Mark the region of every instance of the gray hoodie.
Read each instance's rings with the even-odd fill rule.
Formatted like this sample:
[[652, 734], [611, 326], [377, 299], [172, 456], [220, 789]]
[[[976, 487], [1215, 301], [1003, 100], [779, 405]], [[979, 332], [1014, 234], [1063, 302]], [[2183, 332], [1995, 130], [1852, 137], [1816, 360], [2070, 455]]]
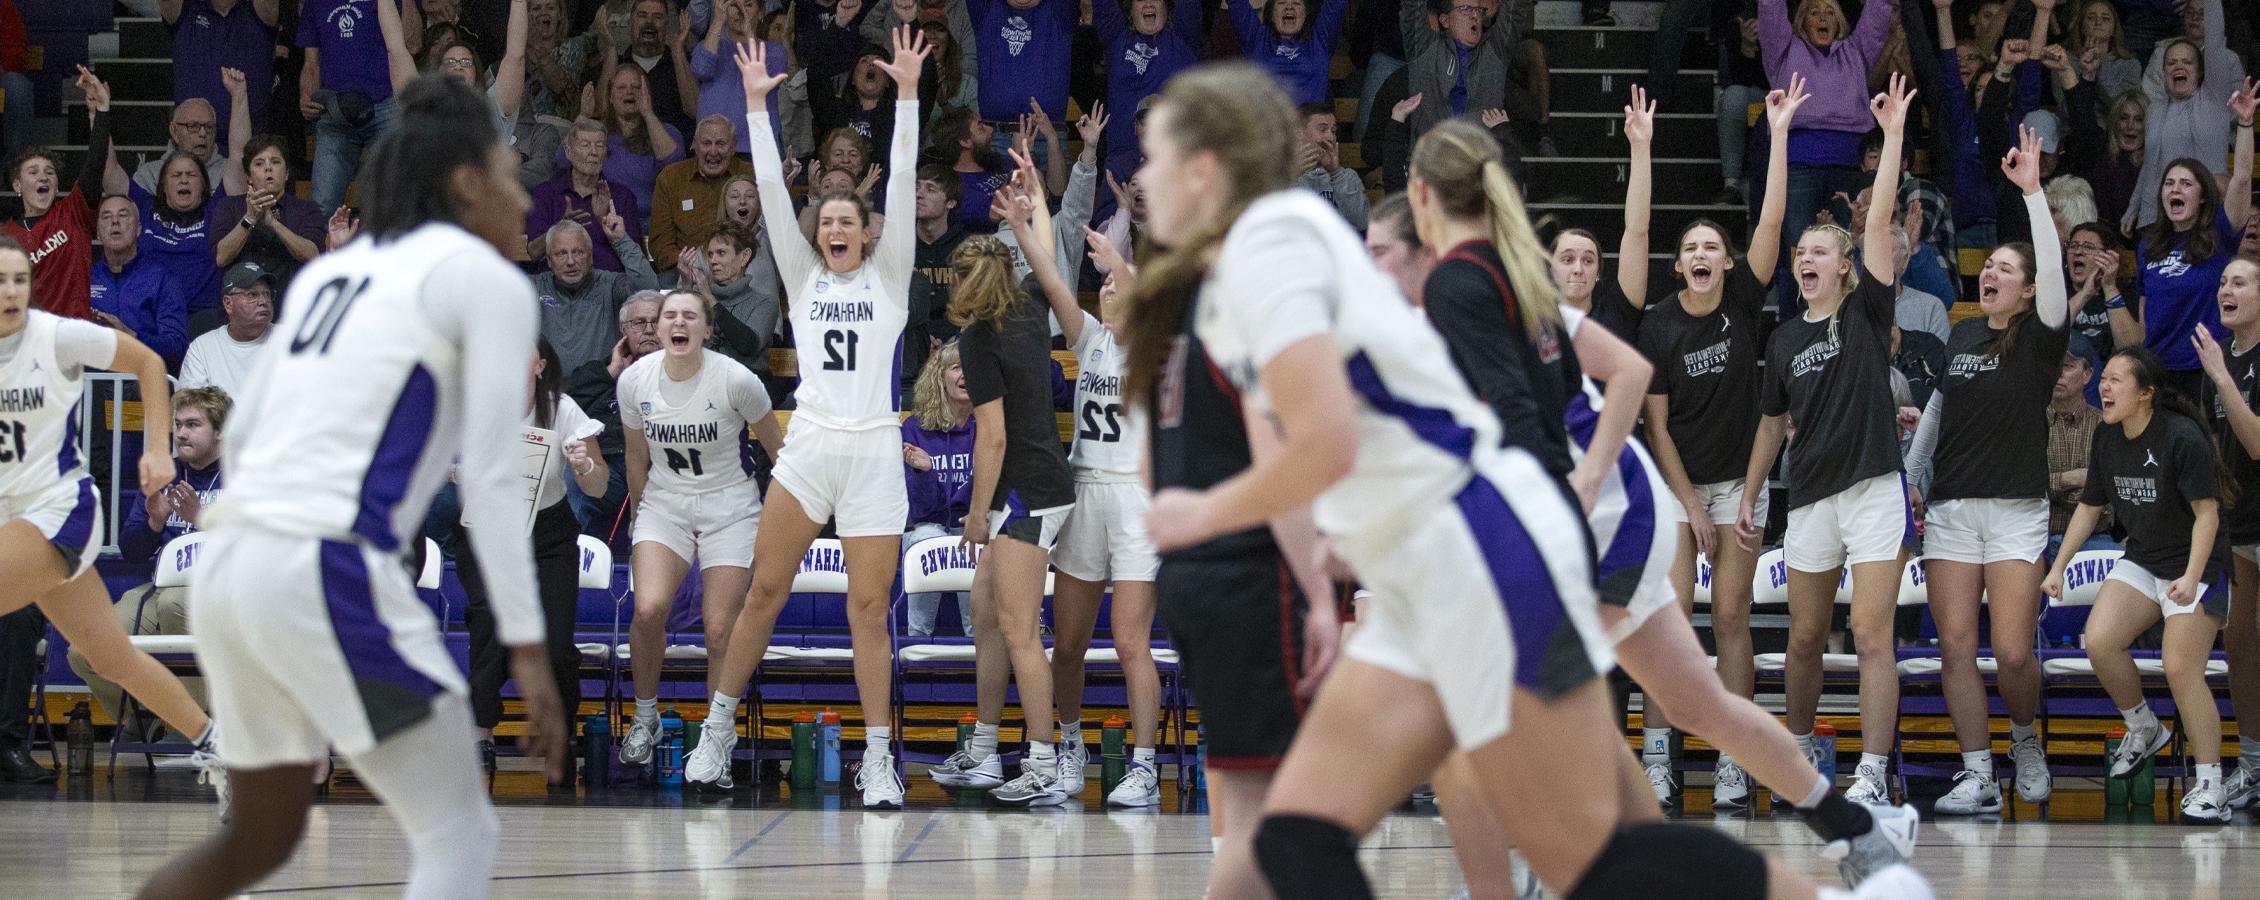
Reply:
[[610, 244], [623, 263], [624, 273], [592, 268], [580, 285], [570, 287], [559, 284], [553, 272], [544, 272], [532, 278], [541, 307], [541, 335], [551, 343], [569, 374], [589, 362], [608, 359], [614, 345], [620, 338], [618, 311], [625, 299], [637, 291], [658, 288], [657, 276], [638, 243], [624, 236]]

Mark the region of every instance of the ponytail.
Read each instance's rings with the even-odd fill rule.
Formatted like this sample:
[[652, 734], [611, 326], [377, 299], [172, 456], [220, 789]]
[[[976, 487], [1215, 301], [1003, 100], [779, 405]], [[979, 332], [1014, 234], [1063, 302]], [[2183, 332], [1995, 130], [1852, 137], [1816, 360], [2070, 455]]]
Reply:
[[1495, 155], [1481, 164], [1482, 192], [1492, 239], [1503, 260], [1521, 320], [1532, 342], [1538, 341], [1549, 326], [1558, 328], [1562, 323], [1558, 291], [1552, 281], [1548, 255], [1533, 230], [1520, 193], [1507, 176], [1504, 164]]

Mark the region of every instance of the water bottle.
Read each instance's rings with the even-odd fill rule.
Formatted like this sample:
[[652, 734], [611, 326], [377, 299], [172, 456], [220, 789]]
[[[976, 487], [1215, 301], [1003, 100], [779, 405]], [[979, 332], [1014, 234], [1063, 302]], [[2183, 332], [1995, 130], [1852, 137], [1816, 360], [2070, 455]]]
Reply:
[[583, 782], [596, 787], [609, 784], [610, 776], [609, 768], [612, 752], [612, 735], [609, 718], [604, 713], [588, 716], [583, 730], [584, 752]]
[[93, 748], [94, 740], [90, 709], [87, 702], [81, 700], [67, 714], [66, 738], [67, 746], [67, 770], [71, 776], [91, 776], [93, 769]]
[[817, 727], [815, 717], [804, 709], [793, 716], [791, 727], [792, 758], [789, 776], [791, 786], [798, 791], [814, 789], [817, 766], [816, 735]]
[[978, 723], [977, 715], [967, 714], [960, 718], [957, 725], [955, 749], [960, 752], [967, 752], [976, 731]]
[[1813, 729], [1813, 743], [1818, 757], [1820, 774], [1833, 784], [1837, 775], [1837, 731], [1833, 724], [1823, 722], [1815, 725]]
[[1196, 727], [1196, 759], [1192, 782], [1194, 789], [1205, 793], [1206, 755], [1205, 724]]
[[685, 757], [684, 738], [684, 723], [676, 709], [670, 706], [663, 711], [661, 722], [661, 733], [657, 755], [658, 783], [664, 786], [680, 786], [684, 783], [683, 770]]
[[828, 708], [819, 715], [818, 730], [818, 755], [817, 772], [819, 781], [826, 784], [838, 784], [842, 777], [842, 763], [840, 751], [841, 720], [839, 714]]
[[1123, 778], [1126, 772], [1125, 721], [1118, 716], [1110, 716], [1102, 723], [1102, 765], [1101, 796], [1110, 795]]
[[2146, 808], [2153, 804], [2155, 797], [2156, 778], [2154, 773], [2155, 761], [2155, 754], [2143, 758], [2137, 768], [2127, 776], [2125, 785], [2126, 801], [2137, 807]]

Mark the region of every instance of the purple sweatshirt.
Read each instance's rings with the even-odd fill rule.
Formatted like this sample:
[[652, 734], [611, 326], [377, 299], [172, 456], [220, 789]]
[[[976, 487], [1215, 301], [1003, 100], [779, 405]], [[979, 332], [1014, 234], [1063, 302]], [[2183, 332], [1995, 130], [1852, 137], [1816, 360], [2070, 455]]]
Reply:
[[1105, 50], [1108, 78], [1107, 105], [1110, 116], [1104, 142], [1115, 152], [1136, 150], [1135, 128], [1137, 103], [1143, 98], [1160, 92], [1167, 79], [1199, 62], [1202, 19], [1199, 4], [1182, 0], [1165, 6], [1165, 23], [1159, 33], [1149, 37], [1134, 30], [1125, 10], [1117, 0], [1094, 0], [1092, 7], [1093, 26]]
[[1770, 83], [1785, 90], [1793, 73], [1803, 75], [1812, 98], [1800, 109], [1790, 135], [1789, 156], [1793, 164], [1824, 165], [1858, 165], [1860, 137], [1876, 127], [1865, 93], [1869, 71], [1887, 40], [1897, 0], [1867, 0], [1852, 34], [1841, 36], [1825, 51], [1800, 38], [1784, 0], [1759, 0], [1758, 28], [1765, 71]]
[[971, 416], [958, 428], [944, 431], [930, 431], [921, 425], [918, 417], [913, 416], [902, 423], [903, 442], [924, 450], [935, 461], [931, 471], [920, 472], [905, 463], [904, 467], [909, 503], [908, 525], [935, 523], [958, 528], [969, 511], [972, 478], [975, 426]]
[[1069, 122], [1066, 112], [1073, 45], [1081, 7], [1073, 0], [1043, 0], [1026, 11], [1013, 7], [1005, 0], [968, 0], [967, 5], [976, 34], [980, 116], [991, 123], [1014, 122], [1028, 110], [1032, 98], [1055, 123]]
[[1263, 10], [1256, 8], [1250, 0], [1230, 0], [1228, 7], [1246, 57], [1269, 70], [1296, 104], [1324, 102], [1329, 99], [1331, 59], [1348, 3], [1344, 0], [1306, 0], [1306, 15], [1310, 17], [1311, 25], [1303, 39], [1282, 37], [1271, 27]]

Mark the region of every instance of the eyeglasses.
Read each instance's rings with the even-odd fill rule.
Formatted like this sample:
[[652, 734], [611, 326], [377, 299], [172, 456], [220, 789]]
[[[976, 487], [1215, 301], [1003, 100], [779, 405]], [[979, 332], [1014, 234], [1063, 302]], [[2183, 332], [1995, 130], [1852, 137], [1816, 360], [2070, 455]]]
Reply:
[[443, 59], [440, 64], [442, 68], [451, 70], [464, 71], [473, 70], [474, 64], [471, 60], [455, 59]]
[[2067, 251], [2085, 252], [2092, 253], [2105, 249], [2100, 243], [2077, 241], [2065, 241], [2062, 246]]
[[1481, 16], [1488, 11], [1486, 7], [1478, 5], [1466, 4], [1463, 4], [1452, 7], [1452, 12], [1461, 14]]
[[211, 122], [176, 122], [172, 125], [193, 134], [210, 135], [216, 133], [216, 124]]
[[624, 328], [639, 330], [654, 330], [659, 321], [655, 318], [646, 318], [640, 317], [627, 320], [622, 324]]

